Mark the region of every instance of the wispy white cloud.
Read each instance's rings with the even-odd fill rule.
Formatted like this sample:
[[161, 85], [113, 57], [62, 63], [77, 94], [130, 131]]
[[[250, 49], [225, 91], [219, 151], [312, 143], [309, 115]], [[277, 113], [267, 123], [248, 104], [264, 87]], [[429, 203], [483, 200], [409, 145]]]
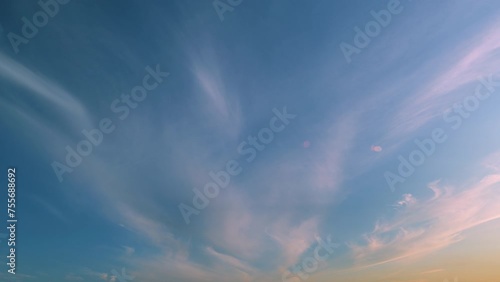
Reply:
[[280, 244], [282, 251], [281, 269], [289, 267], [298, 262], [299, 258], [313, 245], [315, 236], [319, 231], [319, 218], [310, 218], [295, 226], [293, 222], [282, 220], [277, 222], [267, 230], [269, 236], [270, 236]]
[[398, 207], [408, 207], [413, 205], [416, 203], [416, 199], [414, 198], [412, 194], [405, 194], [401, 197], [403, 198], [397, 202], [396, 202], [395, 206]]
[[[377, 223], [373, 231], [365, 236], [365, 244], [350, 244], [352, 250], [360, 265], [365, 266], [377, 265], [385, 263], [429, 254], [463, 240], [462, 232], [487, 222], [500, 218], [500, 208], [495, 203], [500, 199], [496, 190], [500, 185], [500, 174], [492, 174], [486, 176], [476, 184], [459, 191], [455, 188], [440, 186], [438, 182], [433, 182], [428, 187], [434, 191], [434, 196], [428, 200], [416, 201], [407, 194], [398, 204], [407, 207], [399, 212], [395, 218]], [[406, 204], [412, 202], [411, 206]]]
[[201, 44], [197, 44], [198, 48], [191, 45], [188, 49], [186, 46], [186, 51], [190, 60], [191, 68], [196, 84], [199, 88], [200, 99], [201, 103], [196, 103], [199, 107], [200, 112], [207, 113], [204, 115], [210, 123], [204, 125], [216, 129], [223, 134], [233, 138], [237, 137], [241, 130], [242, 122], [241, 111], [237, 93], [230, 93], [235, 90], [227, 79], [227, 75], [222, 71], [220, 61], [218, 57], [211, 41], [207, 39]]
[[[419, 128], [433, 119], [441, 115], [445, 109], [449, 108], [455, 103], [465, 96], [474, 94], [469, 92], [459, 93], [455, 92], [468, 84], [475, 82], [479, 83], [478, 78], [481, 76], [487, 76], [498, 71], [498, 65], [500, 61], [499, 57], [492, 56], [500, 47], [500, 37], [494, 28], [490, 28], [485, 30], [479, 31], [477, 37], [460, 42], [457, 46], [452, 48], [445, 58], [437, 58], [431, 63], [427, 63], [414, 72], [419, 75], [414, 79], [423, 78], [421, 85], [413, 94], [407, 96], [399, 107], [393, 119], [389, 136], [396, 138], [409, 133]], [[437, 71], [436, 74], [436, 61], [447, 62], [455, 62], [450, 65]], [[435, 73], [434, 77], [427, 79], [424, 78], [430, 73]], [[494, 27], [498, 23], [493, 23], [489, 26]]]
[[246, 263], [232, 256], [215, 251], [212, 247], [207, 247], [206, 249], [207, 253], [224, 263], [239, 270], [239, 271], [243, 272], [245, 278], [247, 278], [247, 279], [258, 272], [256, 269], [250, 266]]
[[355, 138], [358, 132], [357, 114], [348, 114], [337, 119], [334, 124], [327, 129], [327, 135], [319, 142], [316, 161], [311, 168], [312, 178], [311, 188], [317, 192], [320, 198], [325, 196], [324, 192], [333, 192], [339, 189], [341, 184], [344, 179], [344, 166], [348, 159], [350, 149], [352, 149]]
[[41, 98], [51, 103], [56, 106], [55, 108], [71, 121], [73, 121], [73, 125], [84, 128], [90, 125], [91, 123], [89, 116], [83, 104], [73, 95], [51, 80], [41, 75], [34, 72], [20, 63], [12, 59], [5, 55], [0, 53], [0, 76], [3, 76], [7, 80], [27, 89], [32, 96], [33, 97]]

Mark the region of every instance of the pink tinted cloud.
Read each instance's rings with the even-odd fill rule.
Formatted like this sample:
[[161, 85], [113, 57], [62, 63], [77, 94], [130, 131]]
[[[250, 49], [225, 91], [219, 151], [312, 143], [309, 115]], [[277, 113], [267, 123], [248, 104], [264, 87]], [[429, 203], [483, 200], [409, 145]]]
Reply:
[[372, 266], [414, 257], [424, 256], [463, 240], [462, 232], [487, 222], [500, 218], [500, 206], [496, 203], [500, 202], [500, 195], [496, 192], [500, 185], [500, 173], [486, 176], [476, 184], [457, 192], [456, 188], [444, 187], [437, 182], [430, 183], [429, 187], [435, 194], [427, 200], [418, 201], [408, 194], [403, 196], [403, 200], [398, 201], [399, 206], [403, 207], [393, 219], [379, 222], [371, 233], [365, 235], [362, 244], [353, 243], [349, 244], [353, 256], [362, 267]]
[[[464, 86], [475, 81], [481, 76], [486, 76], [497, 71], [497, 66], [500, 61], [497, 57], [492, 59], [491, 55], [500, 47], [500, 37], [496, 28], [497, 24], [492, 24], [493, 28], [482, 31], [472, 40], [468, 39], [455, 50], [446, 58], [437, 58], [436, 60], [445, 60], [455, 59], [456, 63], [438, 73], [433, 78], [423, 82], [421, 87], [414, 94], [410, 96], [403, 102], [393, 120], [388, 138], [395, 137], [411, 132], [419, 128], [434, 118], [441, 116], [443, 111], [461, 98], [454, 92]], [[421, 73], [426, 76], [431, 71], [435, 68], [436, 62], [432, 62], [432, 64], [425, 66], [418, 70], [417, 77]], [[467, 95], [474, 94], [464, 92], [460, 95]]]

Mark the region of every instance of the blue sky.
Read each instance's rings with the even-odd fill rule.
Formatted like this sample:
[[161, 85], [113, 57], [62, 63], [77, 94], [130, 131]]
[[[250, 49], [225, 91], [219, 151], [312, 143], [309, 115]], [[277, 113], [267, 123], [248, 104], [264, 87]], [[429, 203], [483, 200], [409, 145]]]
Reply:
[[[23, 16], [30, 20], [42, 7], [35, 1], [4, 3], [0, 13], [0, 116], [2, 169], [17, 168], [17, 275], [8, 274], [4, 263], [0, 277], [2, 281], [330, 281], [441, 281], [457, 277], [461, 281], [489, 281], [498, 276], [500, 169], [500, 131], [498, 107], [500, 103], [500, 39], [497, 30], [500, 5], [495, 1], [293, 1], [222, 1], [156, 1], [71, 1], [57, 4], [58, 11], [24, 43], [12, 44], [12, 33], [23, 36]], [[241, 171], [186, 223], [179, 204], [193, 206], [194, 188], [201, 190], [212, 181], [209, 173], [223, 171], [232, 159]], [[114, 127], [71, 171], [58, 175], [53, 166], [54, 161], [66, 166], [67, 145], [76, 151], [78, 143], [86, 139], [81, 130], [99, 129], [104, 118]], [[355, 26], [365, 30], [365, 25], [374, 19], [370, 11], [388, 10], [391, 4], [400, 9], [369, 43], [347, 59], [340, 47], [343, 42], [355, 46]], [[273, 132], [272, 140], [257, 150], [251, 161], [237, 148], [251, 136], [256, 136], [273, 121], [284, 129]], [[292, 274], [314, 254], [319, 239], [337, 244], [333, 252], [304, 278]], [[400, 157], [406, 160], [419, 149], [414, 140], [434, 142], [433, 149], [407, 177], [398, 172]], [[154, 86], [143, 99], [131, 106], [121, 99], [146, 82]], [[124, 117], [112, 106], [114, 101], [130, 113]], [[295, 115], [286, 122], [277, 117], [276, 111]], [[388, 171], [400, 179], [393, 186], [386, 180]], [[123, 267], [132, 278], [125, 280], [116, 275]], [[6, 242], [2, 239], [0, 251], [8, 254]], [[436, 142], [435, 131], [440, 130], [443, 142]], [[0, 198], [6, 205], [6, 191]], [[231, 7], [222, 13], [220, 7]]]

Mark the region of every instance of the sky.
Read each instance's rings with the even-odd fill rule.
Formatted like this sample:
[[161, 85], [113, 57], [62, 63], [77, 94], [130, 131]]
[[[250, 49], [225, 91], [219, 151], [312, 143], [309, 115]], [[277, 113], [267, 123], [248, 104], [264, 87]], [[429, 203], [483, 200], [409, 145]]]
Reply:
[[[277, 1], [222, 0], [210, 1], [107, 1], [45, 0], [2, 2], [0, 12], [0, 139], [1, 219], [8, 227], [9, 169], [15, 169], [15, 234], [6, 228], [0, 233], [1, 281], [95, 281], [118, 282], [192, 281], [245, 282], [291, 281], [492, 282], [500, 278], [500, 69], [500, 36], [498, 32], [500, 4], [495, 0], [425, 1], [398, 0], [368, 1]], [[11, 251], [7, 238], [15, 236], [15, 270], [8, 264]]]

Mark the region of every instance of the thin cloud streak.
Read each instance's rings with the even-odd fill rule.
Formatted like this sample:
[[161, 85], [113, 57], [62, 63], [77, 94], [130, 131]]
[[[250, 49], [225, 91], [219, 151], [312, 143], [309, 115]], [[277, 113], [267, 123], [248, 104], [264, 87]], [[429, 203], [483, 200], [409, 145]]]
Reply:
[[[366, 235], [365, 244], [360, 245], [354, 243], [350, 245], [352, 252], [362, 267], [374, 266], [416, 256], [423, 256], [444, 248], [452, 244], [459, 242], [463, 239], [462, 232], [493, 220], [500, 218], [500, 208], [495, 203], [500, 199], [495, 190], [499, 188], [500, 174], [492, 174], [486, 176], [476, 184], [461, 192], [456, 192], [452, 187], [438, 187], [436, 182], [430, 184], [430, 188], [435, 192], [431, 199], [409, 205], [392, 220], [380, 222], [375, 226], [374, 231]], [[373, 241], [377, 241], [377, 247], [373, 248]]]

